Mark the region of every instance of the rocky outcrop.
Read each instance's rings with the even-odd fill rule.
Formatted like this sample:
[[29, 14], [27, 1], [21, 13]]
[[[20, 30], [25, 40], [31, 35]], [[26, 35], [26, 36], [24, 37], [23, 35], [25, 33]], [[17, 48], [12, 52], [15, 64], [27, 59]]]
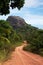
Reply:
[[26, 23], [24, 19], [18, 16], [10, 16], [7, 18], [7, 22], [8, 20], [10, 24], [15, 28], [21, 27], [26, 25]]

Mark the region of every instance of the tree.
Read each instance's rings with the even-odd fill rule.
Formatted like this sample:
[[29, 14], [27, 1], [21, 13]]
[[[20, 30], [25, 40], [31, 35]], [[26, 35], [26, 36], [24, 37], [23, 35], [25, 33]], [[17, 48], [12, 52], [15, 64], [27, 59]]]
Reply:
[[24, 4], [24, 0], [2, 0], [4, 1], [0, 0], [0, 15], [4, 15], [3, 14], [5, 15], [9, 13], [10, 11], [9, 10], [11, 6], [12, 9], [17, 7], [20, 11], [21, 6], [22, 8]]

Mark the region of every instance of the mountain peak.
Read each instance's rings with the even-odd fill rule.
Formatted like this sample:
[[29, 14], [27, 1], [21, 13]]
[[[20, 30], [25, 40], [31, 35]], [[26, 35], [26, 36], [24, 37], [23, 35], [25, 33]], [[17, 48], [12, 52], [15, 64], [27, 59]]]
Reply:
[[21, 27], [26, 25], [26, 23], [24, 19], [18, 16], [10, 16], [7, 18], [7, 22], [8, 20], [9, 22], [12, 26], [18, 28], [16, 27]]

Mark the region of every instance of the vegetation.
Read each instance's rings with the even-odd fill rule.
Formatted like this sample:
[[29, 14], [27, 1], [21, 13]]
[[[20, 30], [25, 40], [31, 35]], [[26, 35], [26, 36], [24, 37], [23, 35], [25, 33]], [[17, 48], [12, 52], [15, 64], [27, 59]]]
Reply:
[[17, 46], [16, 42], [17, 44], [17, 42], [21, 42], [21, 38], [20, 37], [16, 32], [16, 31], [13, 30], [12, 26], [10, 26], [10, 25], [7, 21], [1, 20], [0, 21], [0, 60], [4, 60], [9, 54], [13, 49], [14, 51], [15, 46]]
[[43, 56], [43, 30], [36, 28], [30, 25], [29, 27], [29, 24], [27, 30], [28, 28], [28, 32], [26, 34], [26, 39], [28, 43], [28, 44], [25, 48], [24, 46], [24, 50], [31, 51], [31, 52], [39, 54]]
[[5, 15], [9, 13], [10, 11], [9, 10], [11, 6], [12, 9], [17, 7], [19, 10], [22, 6], [23, 8], [24, 2], [24, 0], [2, 0], [4, 1], [0, 0], [0, 15], [4, 15], [3, 14]]

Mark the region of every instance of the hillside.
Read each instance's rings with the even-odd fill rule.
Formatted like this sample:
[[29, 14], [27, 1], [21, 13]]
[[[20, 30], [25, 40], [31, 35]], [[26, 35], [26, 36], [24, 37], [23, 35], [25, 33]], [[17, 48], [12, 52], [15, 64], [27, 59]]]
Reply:
[[[9, 22], [12, 26], [13, 28], [16, 32], [21, 38], [24, 42], [25, 39], [29, 44], [23, 49], [25, 50], [33, 52], [38, 54], [43, 55], [43, 30], [37, 28], [26, 23], [25, 20], [20, 17], [16, 16], [11, 16], [9, 17], [8, 17], [7, 21], [9, 21]], [[13, 24], [12, 25], [12, 23], [13, 23]]]
[[29, 32], [31, 32], [31, 30], [37, 30], [38, 28], [32, 26], [27, 24], [24, 19], [18, 16], [9, 16], [7, 19], [7, 20], [16, 32], [23, 38], [25, 39], [23, 40], [27, 40], [24, 38], [26, 38]]

